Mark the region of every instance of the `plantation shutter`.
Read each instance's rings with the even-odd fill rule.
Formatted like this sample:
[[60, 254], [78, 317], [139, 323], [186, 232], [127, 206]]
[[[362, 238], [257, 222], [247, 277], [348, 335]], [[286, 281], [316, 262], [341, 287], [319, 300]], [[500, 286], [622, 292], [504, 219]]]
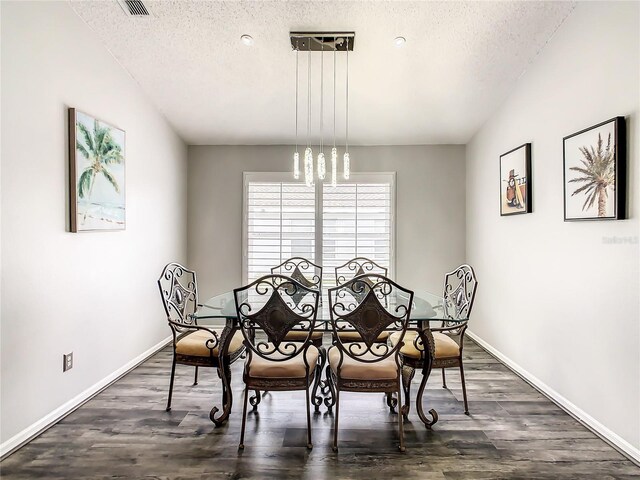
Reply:
[[315, 261], [315, 187], [306, 187], [304, 183], [280, 182], [267, 182], [249, 181], [246, 185], [246, 250], [247, 280], [250, 282], [264, 275], [269, 274], [271, 269], [290, 257], [299, 256]]
[[380, 183], [347, 183], [339, 184], [334, 188], [329, 185], [323, 185], [323, 243], [322, 247], [323, 271], [323, 286], [335, 286], [335, 267], [342, 265], [354, 257], [366, 257], [391, 270], [392, 244], [392, 186], [390, 178], [388, 182]]
[[244, 188], [243, 281], [249, 282], [269, 273], [271, 268], [294, 256], [304, 257], [323, 266], [323, 287], [332, 287], [335, 283], [334, 268], [357, 256], [366, 257], [389, 269], [389, 275], [393, 278], [394, 194], [395, 175], [391, 173], [364, 174], [360, 173], [352, 174], [350, 181], [332, 187], [329, 182], [308, 187], [302, 182], [293, 182], [289, 173], [264, 172], [260, 173], [245, 173]]

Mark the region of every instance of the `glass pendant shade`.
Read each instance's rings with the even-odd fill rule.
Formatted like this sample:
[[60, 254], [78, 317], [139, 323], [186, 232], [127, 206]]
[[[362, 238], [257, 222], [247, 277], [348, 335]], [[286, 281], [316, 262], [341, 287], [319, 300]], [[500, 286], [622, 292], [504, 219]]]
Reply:
[[317, 158], [318, 166], [318, 177], [320, 180], [324, 180], [326, 176], [326, 165], [324, 153], [323, 154], [322, 152], [318, 154], [318, 160]]
[[349, 179], [350, 177], [350, 159], [349, 154], [347, 151], [344, 155], [343, 160], [343, 169], [344, 167], [343, 173], [344, 179]]
[[305, 170], [305, 183], [307, 187], [311, 187], [313, 184], [313, 178], [314, 174], [313, 167], [313, 153], [311, 148], [307, 147], [305, 150], [304, 166]]
[[331, 181], [332, 187], [336, 188], [337, 182], [337, 148], [333, 146], [331, 153]]
[[294, 179], [298, 180], [300, 176], [299, 163], [299, 153], [295, 151], [293, 158], [294, 161], [293, 166], [293, 173]]

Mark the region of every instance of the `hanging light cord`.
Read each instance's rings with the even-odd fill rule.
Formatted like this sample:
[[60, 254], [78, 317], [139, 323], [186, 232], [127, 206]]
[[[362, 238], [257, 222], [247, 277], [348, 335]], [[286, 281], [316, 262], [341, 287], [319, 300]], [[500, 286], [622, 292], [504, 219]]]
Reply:
[[295, 133], [296, 153], [298, 153], [298, 86], [299, 76], [298, 71], [299, 61], [298, 57], [299, 51], [298, 45], [296, 42], [296, 77], [295, 75], [296, 80], [295, 95], [296, 95], [295, 102]]
[[349, 123], [349, 40], [347, 37], [346, 61], [346, 130], [345, 149], [348, 153], [348, 145]]
[[323, 152], [323, 94], [324, 90], [323, 85], [324, 75], [323, 71], [324, 47], [324, 37], [321, 46], [321, 95], [320, 118], [320, 127], [321, 133], [320, 152]]
[[336, 53], [337, 47], [334, 42], [333, 68], [333, 91], [334, 95], [333, 110], [333, 147], [335, 147], [336, 133]]
[[311, 55], [310, 40], [308, 40], [308, 110], [307, 133], [307, 146], [310, 147], [310, 133], [311, 111], [311, 99], [310, 95], [311, 87]]

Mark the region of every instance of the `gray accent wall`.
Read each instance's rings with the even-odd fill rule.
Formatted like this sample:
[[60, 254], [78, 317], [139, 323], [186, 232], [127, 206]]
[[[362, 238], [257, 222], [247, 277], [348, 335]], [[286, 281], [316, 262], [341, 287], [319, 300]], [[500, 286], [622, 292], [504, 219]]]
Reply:
[[[409, 288], [441, 292], [443, 274], [464, 261], [465, 238], [465, 173], [464, 146], [394, 146], [350, 147], [352, 172], [396, 172], [396, 280]], [[243, 172], [291, 172], [294, 146], [190, 146], [188, 157], [188, 249], [190, 266], [198, 271], [199, 290], [203, 301], [207, 295], [219, 294], [242, 284], [242, 243]]]

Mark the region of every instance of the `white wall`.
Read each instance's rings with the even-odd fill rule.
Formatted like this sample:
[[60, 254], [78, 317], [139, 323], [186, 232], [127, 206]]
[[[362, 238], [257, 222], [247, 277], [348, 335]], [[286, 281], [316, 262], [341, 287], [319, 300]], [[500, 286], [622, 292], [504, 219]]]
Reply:
[[[363, 172], [396, 171], [396, 280], [410, 288], [440, 292], [442, 289], [443, 274], [464, 261], [465, 216], [464, 211], [464, 146], [378, 146], [374, 147], [350, 147], [352, 170]], [[188, 241], [189, 265], [197, 270], [201, 300], [241, 285], [243, 171], [264, 171], [287, 172], [292, 168], [293, 146], [189, 146], [188, 178]]]
[[[467, 259], [476, 268], [480, 283], [470, 330], [477, 336], [556, 393], [558, 398], [640, 460], [639, 220], [640, 210], [638, 154], [640, 89], [639, 3], [581, 2], [565, 22], [501, 108], [467, 144]], [[628, 137], [629, 219], [623, 221], [563, 222], [563, 137], [616, 115], [626, 116]], [[533, 214], [499, 217], [499, 155], [526, 142], [532, 142]], [[629, 242], [619, 244], [605, 243], [612, 236]]]
[[[169, 336], [155, 280], [165, 262], [186, 259], [186, 147], [141, 92], [137, 84], [123, 70], [66, 2], [2, 2], [2, 145], [1, 238], [2, 242], [1, 369], [1, 440], [5, 446], [22, 431]], [[68, 233], [67, 107], [71, 105], [121, 127], [126, 131], [126, 177], [127, 221], [126, 232]], [[62, 353], [74, 351], [74, 369], [62, 373]]]

